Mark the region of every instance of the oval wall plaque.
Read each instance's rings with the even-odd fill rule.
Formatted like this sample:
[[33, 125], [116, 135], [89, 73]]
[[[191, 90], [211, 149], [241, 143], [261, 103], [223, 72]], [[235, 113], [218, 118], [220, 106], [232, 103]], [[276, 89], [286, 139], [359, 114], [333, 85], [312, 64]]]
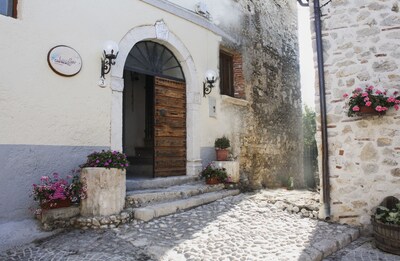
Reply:
[[47, 59], [50, 67], [54, 72], [63, 76], [67, 76], [68, 77], [76, 75], [81, 70], [82, 64], [81, 58], [77, 51], [72, 48], [68, 46], [63, 45], [59, 45], [54, 47], [49, 51]]

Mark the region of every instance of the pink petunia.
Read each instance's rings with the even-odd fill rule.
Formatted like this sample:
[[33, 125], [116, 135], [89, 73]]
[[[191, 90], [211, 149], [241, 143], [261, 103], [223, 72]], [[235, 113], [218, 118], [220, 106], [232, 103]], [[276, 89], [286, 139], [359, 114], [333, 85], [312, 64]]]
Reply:
[[364, 100], [364, 102], [366, 102], [370, 100], [370, 98], [369, 97], [365, 97]]
[[369, 107], [373, 104], [369, 101], [368, 101], [364, 104]]
[[363, 89], [359, 87], [355, 89], [356, 92], [360, 92], [364, 90]]
[[383, 111], [383, 110], [382, 106], [378, 106], [374, 109], [379, 112]]
[[400, 100], [395, 100], [396, 105], [397, 104], [400, 104]]
[[343, 98], [347, 98], [349, 95], [346, 93], [344, 93], [343, 96]]
[[387, 101], [388, 102], [390, 102], [391, 103], [396, 101], [396, 99], [392, 96], [388, 98]]
[[399, 105], [395, 104], [397, 105], [394, 105], [394, 108], [396, 111], [399, 110]]
[[379, 95], [382, 94], [382, 91], [378, 90], [375, 92], [375, 93]]
[[357, 106], [355, 106], [351, 109], [355, 112], [359, 111], [360, 110], [359, 106], [355, 105]]
[[367, 91], [371, 91], [375, 88], [373, 86], [369, 86], [367, 89]]
[[363, 92], [365, 93], [362, 93], [362, 97], [368, 97], [368, 93], [367, 92]]

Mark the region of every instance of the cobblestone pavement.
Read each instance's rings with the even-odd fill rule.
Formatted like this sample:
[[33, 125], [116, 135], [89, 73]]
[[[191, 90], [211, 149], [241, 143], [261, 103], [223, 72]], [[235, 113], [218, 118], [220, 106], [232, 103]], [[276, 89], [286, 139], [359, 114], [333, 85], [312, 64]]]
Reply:
[[369, 237], [361, 237], [344, 248], [324, 259], [324, 261], [334, 261], [338, 260], [343, 261], [400, 261], [400, 256], [398, 256], [383, 252], [376, 248], [373, 242], [373, 238]]
[[[0, 254], [0, 260], [144, 260], [169, 260], [173, 261], [188, 260], [210, 260], [214, 261], [235, 260], [308, 260], [319, 260], [337, 250], [337, 245], [346, 244], [352, 239], [358, 236], [358, 230], [344, 225], [330, 224], [313, 219], [305, 218], [298, 214], [291, 214], [282, 210], [268, 200], [265, 194], [260, 192], [252, 194], [243, 194], [225, 199], [184, 212], [157, 219], [146, 223], [142, 222], [134, 222], [111, 230], [78, 230], [68, 231], [48, 239], [8, 250]], [[354, 259], [358, 260], [387, 260], [385, 259]], [[331, 258], [326, 260], [340, 260]]]

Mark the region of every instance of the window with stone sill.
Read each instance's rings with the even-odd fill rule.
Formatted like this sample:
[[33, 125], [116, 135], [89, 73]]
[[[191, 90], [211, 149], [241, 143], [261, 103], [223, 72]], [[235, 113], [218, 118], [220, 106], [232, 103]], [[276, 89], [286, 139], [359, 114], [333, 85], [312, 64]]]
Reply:
[[241, 99], [245, 99], [244, 90], [244, 81], [242, 69], [242, 58], [240, 53], [233, 53], [227, 52], [223, 50], [220, 50], [219, 62], [220, 94], [225, 95], [232, 97]]
[[0, 15], [9, 16], [15, 18], [17, 18], [17, 6], [18, 0], [0, 0]]

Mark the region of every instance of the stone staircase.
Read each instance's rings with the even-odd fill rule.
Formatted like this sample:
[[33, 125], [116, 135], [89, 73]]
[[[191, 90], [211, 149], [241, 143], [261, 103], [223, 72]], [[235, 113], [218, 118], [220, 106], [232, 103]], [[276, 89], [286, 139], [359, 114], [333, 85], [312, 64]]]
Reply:
[[162, 216], [164, 216], [212, 202], [226, 197], [236, 195], [240, 193], [238, 189], [230, 190], [225, 190], [223, 184], [215, 185], [205, 185], [204, 180], [199, 181], [197, 177], [185, 177], [179, 177], [159, 178], [148, 180], [127, 180], [126, 209], [132, 209], [135, 219], [146, 221]]

